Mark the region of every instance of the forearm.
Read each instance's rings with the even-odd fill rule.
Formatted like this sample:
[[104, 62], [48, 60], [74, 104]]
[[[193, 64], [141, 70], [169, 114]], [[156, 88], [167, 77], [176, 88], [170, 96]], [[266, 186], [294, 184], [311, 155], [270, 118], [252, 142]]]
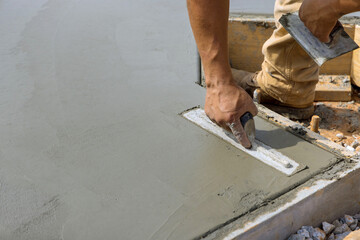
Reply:
[[229, 62], [228, 43], [228, 29], [229, 0], [187, 0], [188, 9], [190, 21], [205, 73], [206, 83], [208, 87], [226, 84], [232, 81], [232, 76]]
[[335, 0], [335, 6], [340, 17], [347, 14], [354, 12], [360, 11], [360, 0]]

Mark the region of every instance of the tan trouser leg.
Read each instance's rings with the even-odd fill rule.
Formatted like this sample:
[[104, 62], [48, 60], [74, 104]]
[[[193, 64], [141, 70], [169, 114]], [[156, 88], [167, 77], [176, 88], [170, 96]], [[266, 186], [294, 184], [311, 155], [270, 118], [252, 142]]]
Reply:
[[303, 107], [311, 105], [314, 99], [315, 91], [315, 86], [318, 80], [319, 69], [317, 65], [299, 45], [295, 41], [280, 24], [278, 20], [283, 14], [298, 11], [303, 0], [276, 0], [275, 7], [275, 11], [276, 29], [268, 41], [263, 46], [264, 61], [262, 65], [262, 71], [258, 74], [257, 81], [262, 91], [281, 102], [294, 107]]

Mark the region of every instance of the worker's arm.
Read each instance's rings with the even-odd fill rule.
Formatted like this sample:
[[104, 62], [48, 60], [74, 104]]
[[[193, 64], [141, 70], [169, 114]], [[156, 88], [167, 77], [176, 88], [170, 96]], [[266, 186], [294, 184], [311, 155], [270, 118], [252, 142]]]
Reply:
[[248, 139], [240, 122], [240, 117], [248, 111], [255, 116], [257, 113], [257, 109], [249, 95], [242, 89], [237, 86], [233, 79], [229, 62], [228, 43], [228, 30], [229, 0], [187, 0], [188, 10], [191, 24], [202, 62], [205, 75], [207, 89], [206, 94], [205, 111], [209, 118], [225, 129], [231, 130], [240, 143], [245, 147], [250, 148], [251, 144]]
[[330, 40], [329, 36], [331, 32], [335, 26], [339, 18], [349, 13], [360, 11], [360, 0], [304, 0], [301, 7], [299, 11], [300, 18], [314, 35], [324, 42], [329, 42]]

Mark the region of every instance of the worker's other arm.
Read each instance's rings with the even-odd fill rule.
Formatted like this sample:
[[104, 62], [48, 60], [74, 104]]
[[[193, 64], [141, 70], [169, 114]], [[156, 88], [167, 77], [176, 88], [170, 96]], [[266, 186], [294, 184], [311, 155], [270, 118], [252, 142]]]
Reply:
[[335, 26], [339, 18], [349, 13], [360, 11], [360, 0], [304, 0], [301, 7], [299, 11], [300, 18], [313, 34], [325, 43], [330, 41], [329, 35]]
[[240, 143], [246, 148], [250, 148], [251, 144], [248, 139], [240, 122], [240, 117], [248, 111], [255, 116], [257, 113], [257, 109], [249, 95], [241, 88], [236, 85], [233, 79], [229, 62], [228, 43], [228, 28], [229, 0], [187, 0], [188, 11], [192, 28], [202, 62], [204, 70], [207, 87], [205, 105], [205, 111], [209, 118], [225, 129], [231, 130]]

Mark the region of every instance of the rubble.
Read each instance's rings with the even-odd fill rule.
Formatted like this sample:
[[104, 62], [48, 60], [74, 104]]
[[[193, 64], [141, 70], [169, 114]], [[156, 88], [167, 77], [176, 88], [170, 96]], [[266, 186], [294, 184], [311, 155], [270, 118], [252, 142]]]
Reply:
[[[320, 116], [321, 120], [319, 126], [319, 134], [327, 138], [332, 141], [341, 145], [346, 148], [350, 151], [356, 152], [360, 152], [360, 99], [358, 95], [360, 95], [360, 90], [353, 86], [354, 90], [352, 97], [352, 100], [348, 102], [329, 102], [323, 101], [315, 103], [315, 110], [314, 115]], [[310, 130], [310, 119], [308, 120], [297, 121]]]
[[350, 146], [346, 146], [346, 149], [353, 152], [356, 150], [354, 148]]
[[341, 133], [337, 134], [336, 133], [336, 137], [340, 139], [343, 139], [344, 137], [345, 136]]
[[352, 147], [356, 149], [359, 145], [360, 147], [360, 144], [358, 140], [357, 139], [351, 144], [351, 148]]
[[345, 221], [348, 226], [352, 225], [355, 221], [355, 220], [352, 216], [346, 215], [344, 217]]
[[336, 227], [334, 230], [334, 234], [341, 234], [348, 231], [352, 231], [351, 230], [347, 224], [345, 223], [339, 227]]
[[331, 224], [325, 221], [321, 225], [320, 227], [306, 226], [301, 227], [297, 232], [289, 237], [288, 240], [297, 240], [301, 239], [308, 240], [312, 239], [313, 240], [346, 240], [346, 237], [351, 233], [357, 234], [355, 231], [359, 229], [359, 225], [360, 213], [353, 216], [349, 215], [344, 215], [344, 217], [337, 219]]
[[327, 235], [331, 233], [335, 228], [335, 226], [329, 223], [325, 222], [322, 223], [322, 228]]

